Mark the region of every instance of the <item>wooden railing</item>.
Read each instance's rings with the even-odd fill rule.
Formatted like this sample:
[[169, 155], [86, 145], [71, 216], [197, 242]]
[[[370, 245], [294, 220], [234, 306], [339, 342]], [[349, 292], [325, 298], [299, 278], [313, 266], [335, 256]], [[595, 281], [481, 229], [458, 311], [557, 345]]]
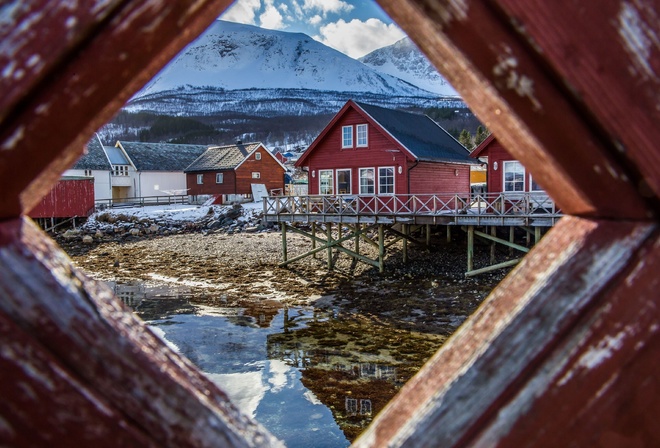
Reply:
[[507, 216], [524, 217], [539, 216], [557, 218], [563, 215], [546, 193], [538, 192], [521, 192], [519, 193], [482, 194], [475, 195], [451, 194], [433, 195], [429, 194], [413, 195], [391, 195], [375, 196], [371, 195], [323, 196], [272, 196], [264, 198], [264, 212], [265, 216], [284, 215], [313, 215], [368, 216], [394, 215], [467, 217], [482, 216]]
[[153, 205], [190, 204], [190, 195], [167, 195], [165, 196], [156, 196], [136, 197], [109, 199], [103, 199], [95, 200], [95, 206], [96, 210], [102, 210], [106, 208], [117, 207], [141, 207]]

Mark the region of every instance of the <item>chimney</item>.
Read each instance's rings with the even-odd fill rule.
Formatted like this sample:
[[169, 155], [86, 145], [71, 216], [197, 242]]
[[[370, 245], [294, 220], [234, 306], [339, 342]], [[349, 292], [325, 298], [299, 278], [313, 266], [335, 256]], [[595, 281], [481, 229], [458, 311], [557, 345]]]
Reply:
[[236, 140], [236, 145], [242, 145], [242, 143], [243, 143], [241, 139], [240, 138]]

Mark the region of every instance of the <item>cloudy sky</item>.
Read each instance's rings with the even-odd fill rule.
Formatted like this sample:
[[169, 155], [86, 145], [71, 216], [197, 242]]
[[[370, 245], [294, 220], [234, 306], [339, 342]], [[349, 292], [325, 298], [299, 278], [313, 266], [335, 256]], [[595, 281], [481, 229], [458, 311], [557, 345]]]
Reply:
[[291, 32], [302, 32], [325, 44], [354, 58], [361, 57], [374, 50], [394, 43], [406, 35], [382, 10], [373, 0], [237, 0], [219, 19], [254, 25], [265, 28]]

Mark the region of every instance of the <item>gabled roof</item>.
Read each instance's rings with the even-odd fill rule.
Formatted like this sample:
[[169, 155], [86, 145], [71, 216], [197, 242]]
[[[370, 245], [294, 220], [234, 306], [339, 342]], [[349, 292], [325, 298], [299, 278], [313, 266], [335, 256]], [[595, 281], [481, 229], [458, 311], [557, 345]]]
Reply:
[[421, 161], [444, 162], [471, 164], [476, 162], [469, 157], [469, 151], [446, 131], [426, 115], [412, 113], [375, 106], [349, 100], [300, 158], [295, 166], [302, 166], [311, 152], [347, 111], [352, 108], [362, 115], [373, 124], [378, 126], [390, 140], [405, 151], [411, 159]]
[[240, 143], [232, 145], [208, 147], [208, 149], [185, 168], [185, 172], [210, 171], [228, 169], [234, 169], [244, 161], [248, 155], [255, 151], [260, 146], [262, 146], [260, 142], [255, 142], [251, 143]]
[[486, 152], [487, 149], [490, 145], [495, 139], [494, 135], [492, 133], [475, 148], [470, 155], [470, 157], [475, 158], [475, 159], [479, 157], [486, 156], [482, 153]]
[[165, 143], [132, 142], [118, 141], [115, 147], [122, 147], [135, 167], [137, 171], [182, 171], [208, 149], [206, 145], [169, 144]]
[[91, 140], [87, 144], [84, 153], [70, 169], [83, 170], [105, 170], [109, 171], [111, 167], [103, 147], [97, 135], [94, 135]]

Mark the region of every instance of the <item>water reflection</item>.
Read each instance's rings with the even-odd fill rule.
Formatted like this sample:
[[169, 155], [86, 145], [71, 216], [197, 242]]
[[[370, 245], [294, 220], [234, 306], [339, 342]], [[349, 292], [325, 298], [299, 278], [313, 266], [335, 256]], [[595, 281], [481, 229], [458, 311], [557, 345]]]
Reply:
[[204, 303], [218, 303], [214, 306], [196, 304], [198, 298], [185, 288], [148, 287], [133, 283], [129, 285], [113, 285], [119, 297], [149, 324], [151, 328], [176, 350], [190, 359], [228, 394], [234, 403], [266, 427], [289, 447], [344, 447], [357, 437], [400, 388], [437, 349], [443, 340], [441, 336], [416, 333], [391, 327], [370, 316], [311, 308], [286, 308], [280, 302], [266, 300], [238, 308], [225, 306], [221, 298], [204, 298]]

